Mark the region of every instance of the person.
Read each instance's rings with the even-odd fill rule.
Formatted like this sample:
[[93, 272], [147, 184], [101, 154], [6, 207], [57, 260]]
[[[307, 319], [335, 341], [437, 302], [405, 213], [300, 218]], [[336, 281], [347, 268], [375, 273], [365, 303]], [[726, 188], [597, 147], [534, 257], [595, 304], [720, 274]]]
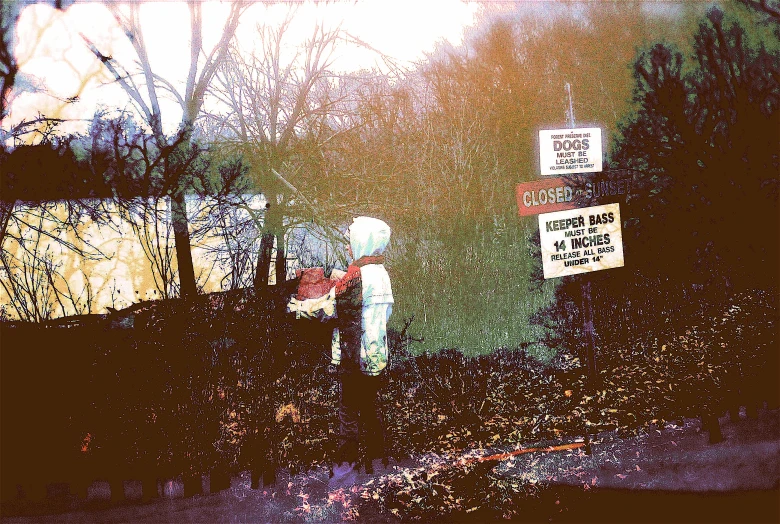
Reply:
[[387, 223], [375, 218], [362, 216], [354, 219], [348, 230], [349, 245], [348, 251], [353, 261], [325, 296], [305, 300], [291, 299], [287, 311], [295, 312], [298, 318], [317, 318], [323, 321], [335, 319], [336, 328], [333, 333], [331, 365], [337, 368], [340, 383], [339, 418], [339, 445], [336, 462], [341, 471], [358, 469], [359, 439], [363, 443], [367, 473], [373, 472], [372, 460], [384, 455], [384, 436], [382, 415], [377, 403], [383, 374], [388, 362], [387, 324], [391, 315], [394, 302], [389, 275], [384, 266], [384, 253], [389, 243], [391, 231]]

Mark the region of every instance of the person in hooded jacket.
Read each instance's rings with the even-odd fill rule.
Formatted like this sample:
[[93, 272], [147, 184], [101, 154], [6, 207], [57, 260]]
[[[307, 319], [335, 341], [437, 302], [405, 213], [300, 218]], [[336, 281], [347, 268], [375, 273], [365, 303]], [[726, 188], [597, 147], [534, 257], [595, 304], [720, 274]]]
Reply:
[[339, 422], [340, 426], [337, 464], [347, 464], [353, 469], [357, 466], [360, 435], [363, 441], [367, 473], [372, 471], [371, 460], [384, 455], [384, 436], [382, 418], [377, 403], [382, 373], [388, 362], [387, 324], [391, 314], [394, 301], [389, 276], [384, 266], [384, 254], [390, 239], [390, 228], [384, 221], [370, 217], [356, 217], [348, 230], [350, 255], [354, 260], [326, 296], [302, 301], [293, 298], [288, 305], [288, 311], [296, 313], [298, 318], [317, 318], [323, 321], [335, 318], [336, 326], [333, 337], [331, 366], [338, 366], [340, 382]]

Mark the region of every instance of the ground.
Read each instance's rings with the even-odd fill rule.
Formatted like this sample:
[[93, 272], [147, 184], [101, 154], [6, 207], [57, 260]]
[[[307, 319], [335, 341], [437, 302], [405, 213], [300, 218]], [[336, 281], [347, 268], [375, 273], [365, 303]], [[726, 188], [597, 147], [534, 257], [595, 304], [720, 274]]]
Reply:
[[[275, 487], [250, 490], [248, 473], [233, 479], [231, 488], [220, 493], [182, 498], [176, 482], [168, 485], [171, 496], [148, 503], [130, 502], [111, 507], [99, 498], [105, 487], [96, 482], [91, 491], [92, 501], [66, 513], [28, 517], [3, 518], [3, 523], [61, 522], [308, 522], [354, 520], [367, 522], [409, 520], [482, 521], [506, 518], [523, 521], [586, 522], [780, 522], [780, 411], [761, 409], [758, 418], [747, 418], [743, 410], [739, 420], [720, 418], [724, 441], [710, 445], [697, 419], [684, 419], [680, 425], [650, 426], [634, 436], [621, 439], [615, 431], [596, 435], [589, 455], [581, 448], [559, 451], [539, 451], [513, 456], [502, 460], [477, 462], [477, 458], [514, 449], [468, 451], [452, 456], [429, 455], [392, 463], [384, 470], [377, 460], [375, 475], [359, 474], [334, 485], [324, 468], [290, 476], [282, 472]], [[495, 502], [490, 508], [479, 505], [480, 496]], [[444, 501], [439, 512], [429, 498]], [[543, 447], [563, 442], [528, 443]], [[437, 479], [459, 480], [458, 487]], [[134, 486], [127, 485], [126, 490], [129, 496]], [[490, 484], [480, 483], [489, 476]]]

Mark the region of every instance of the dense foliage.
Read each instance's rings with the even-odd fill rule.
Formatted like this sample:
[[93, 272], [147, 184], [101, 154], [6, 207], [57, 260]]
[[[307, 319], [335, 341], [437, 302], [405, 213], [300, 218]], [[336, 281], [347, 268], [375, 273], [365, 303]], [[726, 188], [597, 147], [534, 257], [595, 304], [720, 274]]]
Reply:
[[[11, 433], [3, 438], [4, 455], [14, 459], [4, 465], [4, 480], [25, 483], [25, 474], [78, 484], [101, 478], [120, 479], [201, 475], [221, 471], [231, 474], [258, 467], [281, 467], [295, 472], [323, 466], [334, 457], [337, 423], [337, 383], [326, 371], [329, 328], [318, 324], [306, 326], [240, 294], [228, 293], [196, 305], [167, 301], [112, 320], [115, 329], [102, 335], [100, 326], [60, 327], [3, 326], [3, 338], [14, 342], [16, 335], [45, 343], [55, 336], [61, 342], [92, 332], [91, 343], [64, 353], [47, 344], [46, 363], [35, 366], [36, 383], [28, 373], [3, 374], [3, 410], [21, 425], [35, 425], [40, 431]], [[443, 464], [479, 450], [504, 450], [539, 442], [558, 442], [612, 430], [626, 436], [647, 427], [747, 404], [752, 407], [777, 398], [777, 353], [770, 353], [779, 317], [768, 294], [735, 296], [735, 304], [714, 317], [701, 315], [682, 332], [668, 324], [655, 332], [635, 337], [632, 345], [610, 344], [601, 351], [600, 380], [604, 388], [591, 393], [579, 358], [562, 354], [553, 367], [543, 366], [520, 351], [505, 350], [470, 358], [455, 350], [413, 357], [406, 349], [410, 341], [406, 334], [393, 334], [393, 360], [381, 394], [390, 454], [397, 459], [424, 454], [445, 457]], [[482, 489], [484, 483], [498, 482], [498, 477], [483, 478], [477, 464], [462, 468], [445, 468], [435, 480], [420, 476], [378, 486], [383, 511], [410, 518], [430, 518], [437, 512], [461, 511], [473, 507], [505, 511], [497, 486]], [[533, 487], [517, 480], [505, 496], [512, 498]], [[29, 357], [41, 361], [42, 354], [29, 352]]]

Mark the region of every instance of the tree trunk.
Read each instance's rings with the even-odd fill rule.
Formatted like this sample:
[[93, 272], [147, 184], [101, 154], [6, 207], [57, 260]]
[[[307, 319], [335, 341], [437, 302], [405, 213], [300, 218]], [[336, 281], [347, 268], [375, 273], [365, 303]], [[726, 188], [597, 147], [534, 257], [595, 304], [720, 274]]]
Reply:
[[282, 223], [282, 218], [281, 207], [268, 205], [264, 218], [263, 231], [255, 276], [255, 287], [267, 286], [270, 272], [270, 263], [272, 259], [274, 243], [276, 239], [275, 275], [277, 284], [283, 283], [286, 279], [286, 261], [284, 239], [284, 231]]
[[276, 244], [277, 248], [276, 253], [275, 267], [276, 283], [277, 285], [285, 282], [287, 277], [286, 268], [286, 258], [284, 236], [284, 232], [280, 231], [276, 235]]
[[261, 241], [256, 270], [254, 285], [256, 289], [267, 286], [270, 269], [271, 256], [273, 247], [274, 237], [272, 233], [267, 232], [263, 234]]
[[197, 295], [197, 290], [192, 257], [185, 198], [182, 191], [177, 191], [171, 197], [171, 214], [172, 218], [180, 287], [180, 297], [185, 298]]

